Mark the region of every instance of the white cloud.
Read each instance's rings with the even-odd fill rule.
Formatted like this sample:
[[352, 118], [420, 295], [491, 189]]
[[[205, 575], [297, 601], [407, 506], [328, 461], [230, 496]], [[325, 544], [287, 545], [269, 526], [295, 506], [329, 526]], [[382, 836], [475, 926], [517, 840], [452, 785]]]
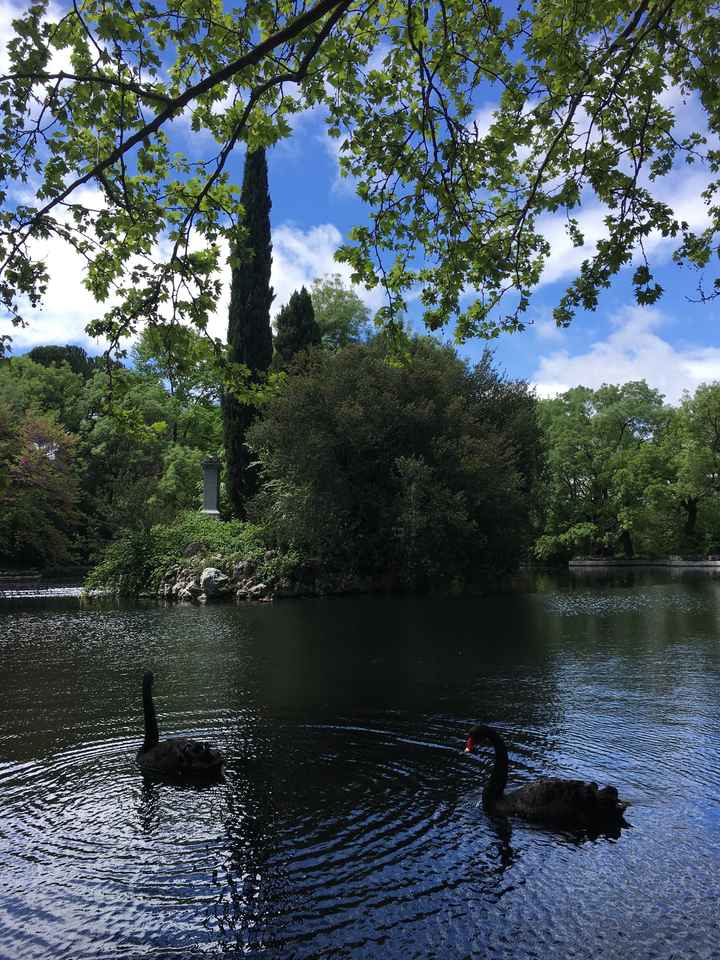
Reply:
[[597, 241], [606, 235], [604, 220], [606, 213], [605, 209], [597, 205], [585, 209], [575, 214], [579, 228], [585, 239], [585, 244], [581, 247], [574, 246], [567, 232], [567, 217], [563, 214], [541, 217], [538, 222], [538, 229], [550, 244], [550, 252], [545, 263], [541, 279], [541, 285], [554, 282], [575, 275], [583, 262], [594, 253]]
[[489, 132], [490, 127], [494, 120], [496, 112], [499, 107], [499, 103], [486, 103], [479, 107], [469, 125], [469, 126], [477, 136], [478, 140], [484, 138]]
[[[292, 293], [304, 286], [309, 289], [314, 279], [330, 274], [338, 274], [350, 285], [350, 266], [336, 262], [333, 255], [342, 242], [342, 234], [332, 223], [321, 224], [304, 230], [293, 224], [287, 223], [274, 228], [272, 234], [272, 259], [271, 282], [275, 295], [271, 309], [272, 320], [288, 301]], [[211, 335], [225, 340], [227, 329], [227, 316], [230, 292], [228, 282], [224, 287], [215, 316], [211, 320], [208, 328]], [[382, 291], [378, 289], [368, 291], [362, 286], [352, 286], [360, 298], [374, 313], [384, 302]]]
[[[46, 294], [39, 308], [24, 307], [21, 312], [28, 325], [24, 328], [11, 328], [8, 320], [3, 324], [12, 337], [15, 351], [24, 350], [40, 344], [59, 343], [75, 343], [96, 354], [106, 348], [106, 341], [88, 336], [84, 327], [110, 307], [109, 303], [99, 304], [83, 284], [86, 262], [61, 238], [53, 236], [45, 240], [35, 240], [32, 244], [32, 256], [46, 262], [49, 276]], [[72, 199], [92, 209], [99, 209], [105, 205], [102, 191], [83, 186]], [[71, 219], [67, 213], [58, 217], [60, 221]], [[28, 197], [30, 203], [35, 197]]]
[[6, 73], [9, 65], [9, 59], [6, 48], [7, 43], [14, 35], [14, 31], [10, 22], [20, 14], [20, 8], [4, 0], [0, 0], [0, 73]]
[[306, 231], [296, 226], [287, 224], [273, 230], [273, 258], [272, 281], [276, 296], [273, 306], [275, 312], [287, 302], [292, 292], [304, 285], [309, 286], [314, 277], [333, 272], [338, 272], [339, 265], [333, 260], [334, 253], [342, 241], [341, 234], [333, 224], [325, 224], [313, 227]]
[[[315, 278], [330, 274], [339, 274], [349, 284], [351, 271], [348, 265], [336, 262], [333, 255], [342, 242], [342, 235], [334, 225], [329, 223], [318, 225], [305, 230], [293, 224], [286, 223], [274, 228], [272, 234], [272, 261], [271, 282], [275, 295], [271, 309], [272, 319], [289, 300], [292, 293], [304, 286], [309, 289]], [[216, 314], [211, 318], [208, 329], [212, 336], [224, 339], [227, 332], [227, 316], [230, 292], [228, 282], [224, 286]], [[362, 287], [354, 287], [355, 292], [373, 312], [383, 304], [382, 292], [378, 290], [367, 291]]]
[[565, 339], [563, 328], [557, 326], [554, 320], [547, 318], [535, 322], [532, 328], [539, 339], [547, 341], [561, 341]]
[[615, 329], [605, 340], [594, 342], [585, 353], [571, 356], [567, 350], [560, 350], [540, 357], [538, 366], [531, 378], [540, 396], [550, 397], [579, 385], [597, 388], [604, 383], [620, 383], [643, 379], [664, 394], [668, 402], [677, 404], [684, 389], [692, 391], [701, 383], [720, 379], [720, 348], [688, 344], [674, 346], [655, 332], [666, 320], [659, 310], [629, 305], [611, 319]]
[[[274, 314], [287, 302], [292, 292], [304, 285], [309, 288], [314, 278], [330, 274], [339, 274], [346, 282], [350, 282], [351, 269], [348, 265], [336, 262], [333, 255], [342, 242], [342, 233], [332, 224], [322, 224], [305, 230], [290, 224], [285, 224], [273, 230], [273, 257], [272, 282], [276, 295], [273, 307]], [[379, 289], [368, 291], [362, 287], [354, 287], [356, 293], [371, 310], [375, 311], [384, 303], [383, 294]]]
[[[19, 352], [40, 344], [76, 343], [93, 353], [102, 351], [106, 345], [102, 340], [89, 338], [85, 330], [86, 325], [108, 308], [108, 304], [97, 304], [83, 285], [84, 261], [61, 240], [53, 238], [36, 248], [39, 255], [46, 259], [50, 275], [47, 294], [41, 307], [23, 312], [29, 327], [11, 329], [8, 321], [4, 326], [13, 337], [14, 349]], [[343, 239], [340, 232], [331, 222], [304, 229], [291, 224], [283, 224], [273, 230], [273, 262], [271, 280], [275, 293], [272, 309], [273, 318], [294, 292], [304, 285], [309, 288], [315, 278], [330, 274], [339, 274], [349, 283], [350, 267], [334, 261], [334, 254]], [[224, 340], [227, 329], [227, 314], [229, 302], [229, 268], [225, 268], [228, 276], [215, 314], [210, 320], [208, 328], [210, 334]], [[374, 312], [384, 303], [380, 289], [368, 291], [361, 287], [354, 287], [358, 295]], [[82, 202], [98, 205], [100, 195], [87, 190]], [[197, 238], [193, 238], [192, 249], [198, 246]]]
[[85, 328], [89, 322], [104, 312], [107, 306], [98, 304], [82, 283], [84, 261], [62, 240], [54, 238], [43, 244], [50, 270], [50, 277], [46, 294], [41, 307], [21, 311], [28, 324], [26, 328], [11, 328], [9, 322], [4, 323], [5, 331], [12, 335], [14, 352], [19, 352], [43, 344], [59, 344], [74, 343], [82, 346], [91, 353], [102, 352], [106, 345], [104, 341], [87, 336]]
[[332, 192], [341, 195], [355, 195], [358, 180], [354, 175], [344, 174], [340, 167], [340, 158], [342, 154], [342, 148], [346, 138], [342, 135], [338, 138], [332, 138], [325, 129], [318, 137], [328, 155], [335, 162], [335, 175], [331, 187]]

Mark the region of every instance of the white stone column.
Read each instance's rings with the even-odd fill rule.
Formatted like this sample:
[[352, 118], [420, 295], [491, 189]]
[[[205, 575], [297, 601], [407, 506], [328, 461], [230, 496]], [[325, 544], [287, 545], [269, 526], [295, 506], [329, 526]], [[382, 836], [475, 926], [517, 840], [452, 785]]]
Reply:
[[203, 475], [203, 503], [202, 512], [207, 515], [219, 518], [219, 514], [220, 462], [217, 458], [208, 458], [202, 461]]

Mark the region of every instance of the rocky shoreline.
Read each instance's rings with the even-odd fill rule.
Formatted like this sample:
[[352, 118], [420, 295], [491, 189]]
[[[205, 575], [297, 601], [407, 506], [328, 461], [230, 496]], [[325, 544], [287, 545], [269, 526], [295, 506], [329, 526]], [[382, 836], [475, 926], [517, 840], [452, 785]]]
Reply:
[[[175, 563], [168, 567], [154, 594], [164, 602], [200, 604], [226, 602], [267, 602], [275, 600], [366, 594], [389, 594], [407, 592], [408, 586], [402, 584], [396, 571], [388, 570], [369, 576], [332, 571], [318, 559], [307, 559], [295, 564], [284, 563], [275, 551], [270, 550], [258, 558], [231, 561], [219, 554], [198, 554]], [[471, 593], [482, 595], [509, 589], [512, 582], [511, 575], [486, 568], [478, 572], [479, 576], [468, 583], [435, 583], [432, 588], [419, 591], [449, 594]], [[194, 544], [186, 548], [186, 555], [192, 552]]]
[[[291, 576], [268, 574], [265, 564], [249, 560], [240, 561], [228, 566], [219, 555], [208, 559], [208, 563], [202, 567], [178, 563], [171, 566], [159, 583], [157, 594], [164, 601], [197, 604], [212, 602], [238, 602], [255, 601], [266, 602], [278, 599], [369, 593], [390, 587], [378, 580], [349, 575], [332, 575], [323, 570], [320, 564], [310, 561], [299, 566]], [[266, 560], [274, 559], [270, 555]]]

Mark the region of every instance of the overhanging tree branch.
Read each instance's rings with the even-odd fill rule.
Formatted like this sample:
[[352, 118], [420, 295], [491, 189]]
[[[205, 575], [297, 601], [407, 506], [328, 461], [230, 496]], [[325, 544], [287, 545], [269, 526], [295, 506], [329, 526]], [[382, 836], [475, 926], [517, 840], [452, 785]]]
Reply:
[[[36, 304], [47, 287], [48, 270], [35, 252], [35, 241], [52, 236], [88, 251], [87, 285], [100, 302], [116, 289], [122, 302], [90, 328], [112, 340], [162, 303], [203, 330], [219, 299], [220, 237], [230, 238], [242, 206], [227, 173], [233, 150], [244, 138], [251, 148], [269, 146], [292, 132], [291, 115], [321, 108], [333, 138], [343, 138], [341, 168], [354, 177], [368, 216], [338, 253], [361, 283], [385, 286], [391, 308], [403, 309], [407, 291], [421, 286], [426, 323], [434, 329], [454, 318], [459, 338], [520, 329], [550, 251], [547, 221], [560, 216], [575, 247], [588, 243], [588, 253], [554, 312], [557, 323], [568, 323], [578, 306], [593, 310], [599, 293], [639, 250], [641, 266], [632, 278], [638, 303], [663, 293], [653, 282], [646, 241], [652, 231], [678, 240], [674, 256], [702, 269], [713, 262], [720, 226], [720, 154], [706, 132], [720, 129], [719, 68], [706, 51], [720, 48], [720, 18], [713, 0], [622, 0], [615, 4], [538, 4], [523, 0], [512, 14], [500, 0], [382, 0], [300, 0], [245, 0], [241, 11], [177, 0], [129, 0], [121, 10], [103, 0], [73, 0], [59, 23], [49, 22], [44, 2], [29, 6], [8, 49], [11, 66], [0, 82], [3, 110], [0, 116], [0, 300], [18, 323], [21, 296]], [[697, 231], [672, 210], [673, 181], [684, 161], [707, 164], [708, 180], [697, 192], [707, 216]], [[193, 132], [206, 130], [218, 145], [200, 159], [188, 155], [179, 125], [169, 123], [191, 105]], [[678, 134], [681, 108], [663, 90], [679, 90], [699, 108], [701, 120], [690, 133]], [[589, 199], [607, 214], [597, 236], [584, 237], [578, 211]], [[81, 188], [90, 181], [101, 186], [107, 204], [94, 212]], [[51, 61], [56, 49], [72, 56], [72, 67], [57, 72]], [[27, 201], [27, 185], [39, 176], [35, 200]], [[202, 247], [190, 247], [190, 234], [200, 236]]]
[[[78, 177], [61, 192], [33, 214], [31, 218], [19, 226], [19, 230], [30, 231], [77, 189], [100, 175], [134, 147], [151, 137], [169, 120], [191, 102], [212, 88], [232, 78], [247, 68], [258, 64], [262, 59], [279, 46], [297, 36], [328, 13], [338, 8], [344, 13], [348, 8], [351, 0], [320, 0], [317, 4], [295, 19], [289, 25], [258, 44], [248, 53], [211, 74], [168, 101], [166, 107], [127, 140], [120, 144], [104, 158], [96, 163], [82, 176]], [[12, 247], [0, 268], [0, 276], [21, 245], [22, 239]], [[339, 17], [334, 17], [333, 24]]]

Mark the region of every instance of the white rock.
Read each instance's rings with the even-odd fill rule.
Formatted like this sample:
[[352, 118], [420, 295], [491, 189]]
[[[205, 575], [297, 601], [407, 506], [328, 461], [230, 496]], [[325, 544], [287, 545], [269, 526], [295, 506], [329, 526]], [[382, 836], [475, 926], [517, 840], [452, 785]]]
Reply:
[[208, 567], [203, 570], [200, 579], [200, 587], [202, 592], [209, 598], [223, 592], [227, 586], [230, 578], [220, 570], [214, 567]]

